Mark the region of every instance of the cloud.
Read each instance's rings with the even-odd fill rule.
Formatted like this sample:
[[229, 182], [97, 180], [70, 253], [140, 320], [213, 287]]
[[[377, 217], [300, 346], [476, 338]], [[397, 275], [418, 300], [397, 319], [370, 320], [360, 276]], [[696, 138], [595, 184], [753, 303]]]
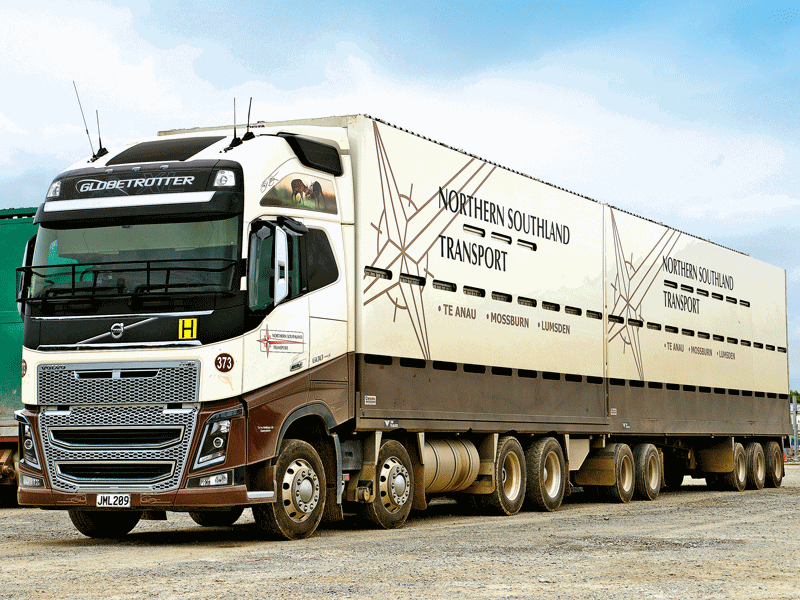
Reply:
[[[95, 108], [100, 110], [100, 121], [107, 146], [167, 129], [231, 123], [233, 97], [240, 99], [239, 119], [243, 120], [246, 97], [254, 96], [253, 119], [273, 120], [365, 112], [561, 186], [701, 235], [731, 227], [773, 222], [800, 199], [800, 191], [790, 172], [800, 157], [797, 150], [765, 135], [725, 129], [708, 123], [688, 121], [659, 106], [663, 92], [680, 77], [682, 94], [719, 94], [721, 82], [682, 74], [673, 59], [640, 52], [632, 54], [604, 47], [553, 54], [533, 63], [519, 63], [453, 80], [414, 79], [396, 73], [352, 41], [335, 42], [323, 36], [309, 46], [299, 46], [290, 67], [298, 72], [296, 87], [288, 89], [271, 84], [269, 74], [220, 89], [197, 74], [193, 64], [211, 49], [182, 43], [159, 49], [139, 36], [132, 10], [92, 1], [72, 4], [52, 4], [49, 11], [7, 11], [0, 23], [0, 53], [14, 89], [21, 90], [0, 116], [0, 161], [10, 161], [10, 148], [29, 154], [50, 154], [69, 161], [87, 153], [87, 144], [71, 81], [78, 83], [92, 139], [96, 145]], [[24, 135], [22, 122], [37, 135]], [[274, 64], [276, 74], [288, 67]], [[635, 84], [641, 78], [653, 87]]]

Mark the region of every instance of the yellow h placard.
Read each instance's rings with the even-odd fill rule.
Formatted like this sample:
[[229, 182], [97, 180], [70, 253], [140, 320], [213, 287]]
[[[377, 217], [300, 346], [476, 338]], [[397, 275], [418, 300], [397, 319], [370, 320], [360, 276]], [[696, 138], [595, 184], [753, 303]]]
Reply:
[[197, 339], [197, 318], [190, 318], [188, 319], [179, 319], [179, 339], [183, 340], [186, 339]]

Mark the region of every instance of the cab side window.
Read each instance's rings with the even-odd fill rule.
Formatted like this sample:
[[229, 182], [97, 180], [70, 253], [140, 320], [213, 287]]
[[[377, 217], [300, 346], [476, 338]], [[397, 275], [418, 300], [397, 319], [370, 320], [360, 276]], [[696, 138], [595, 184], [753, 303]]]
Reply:
[[300, 235], [287, 232], [288, 252], [288, 300], [299, 296], [304, 292], [302, 284], [301, 253], [300, 248], [302, 239]]
[[308, 280], [308, 291], [312, 292], [335, 282], [339, 276], [334, 254], [329, 241], [324, 231], [317, 229], [310, 229], [306, 235], [306, 257]]

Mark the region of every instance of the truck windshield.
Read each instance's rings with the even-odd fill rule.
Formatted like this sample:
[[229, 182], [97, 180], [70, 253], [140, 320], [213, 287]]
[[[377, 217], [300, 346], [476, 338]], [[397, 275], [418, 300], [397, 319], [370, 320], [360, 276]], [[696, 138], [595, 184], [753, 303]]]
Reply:
[[105, 296], [119, 297], [232, 292], [238, 284], [236, 274], [239, 255], [240, 217], [219, 220], [166, 223], [148, 223], [72, 229], [51, 229], [41, 226], [36, 239], [32, 263], [27, 277], [28, 301], [58, 302], [78, 298]]

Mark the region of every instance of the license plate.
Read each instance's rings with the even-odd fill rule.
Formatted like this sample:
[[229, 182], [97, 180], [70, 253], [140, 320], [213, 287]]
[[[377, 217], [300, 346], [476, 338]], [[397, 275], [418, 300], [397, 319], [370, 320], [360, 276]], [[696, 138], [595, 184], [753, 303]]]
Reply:
[[97, 494], [96, 499], [96, 507], [121, 508], [131, 508], [131, 494]]

